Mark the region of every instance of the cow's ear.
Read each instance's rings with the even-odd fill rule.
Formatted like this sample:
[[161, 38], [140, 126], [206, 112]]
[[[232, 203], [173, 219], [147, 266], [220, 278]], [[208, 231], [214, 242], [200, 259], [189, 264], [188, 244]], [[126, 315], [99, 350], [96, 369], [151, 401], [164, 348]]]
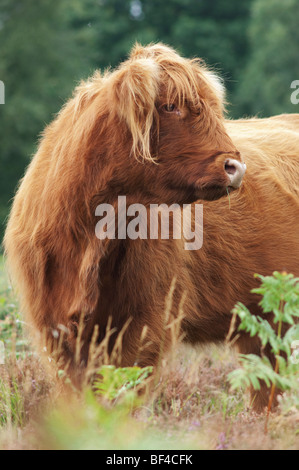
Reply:
[[121, 67], [116, 75], [113, 89], [114, 93], [114, 99], [117, 113], [120, 118], [125, 121], [132, 136], [132, 154], [137, 158], [152, 160], [150, 145], [151, 132], [157, 111], [155, 105], [157, 100], [159, 88], [159, 77], [160, 73], [158, 64], [151, 58], [135, 58], [129, 60]]

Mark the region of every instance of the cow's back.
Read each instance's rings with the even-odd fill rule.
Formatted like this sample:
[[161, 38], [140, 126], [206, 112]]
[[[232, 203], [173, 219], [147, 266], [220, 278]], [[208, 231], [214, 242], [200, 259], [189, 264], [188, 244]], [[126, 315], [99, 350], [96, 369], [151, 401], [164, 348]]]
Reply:
[[281, 186], [282, 192], [288, 192], [297, 198], [299, 204], [299, 114], [284, 114], [279, 116], [263, 119], [244, 119], [226, 122], [228, 132], [242, 156], [247, 165], [249, 174], [255, 174], [257, 178], [272, 180]]
[[[236, 302], [240, 301], [248, 306], [255, 302], [254, 296], [249, 292], [260, 283], [254, 278], [254, 274], [270, 275], [275, 271], [287, 271], [299, 277], [299, 115], [293, 118], [281, 116], [277, 118], [230, 121], [226, 123], [228, 132], [247, 165], [247, 170], [240, 188], [228, 196], [215, 201], [200, 201], [203, 205], [203, 244], [200, 250], [192, 252], [192, 256], [195, 260], [194, 277], [197, 288], [200, 317], [204, 315], [212, 321], [215, 317], [215, 312], [228, 315]], [[192, 328], [197, 328], [193, 322]]]

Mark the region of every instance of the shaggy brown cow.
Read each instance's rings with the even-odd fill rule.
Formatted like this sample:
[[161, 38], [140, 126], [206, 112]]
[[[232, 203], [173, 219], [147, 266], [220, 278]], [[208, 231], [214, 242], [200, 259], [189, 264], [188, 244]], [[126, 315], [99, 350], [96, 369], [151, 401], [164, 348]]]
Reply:
[[[5, 247], [12, 278], [19, 291], [23, 310], [36, 330], [50, 337], [57, 328], [67, 332], [61, 343], [65, 361], [76, 369], [75, 354], [79, 317], [84, 314], [80, 363], [87, 363], [90, 341], [100, 343], [110, 330], [109, 353], [117, 343], [122, 365], [154, 365], [170, 343], [169, 323], [182, 314], [181, 331], [186, 342], [224, 341], [229, 330], [232, 309], [236, 301], [241, 301], [253, 312], [259, 313], [258, 297], [249, 292], [257, 284], [253, 273], [270, 274], [275, 270], [285, 270], [299, 275], [299, 187], [299, 117], [295, 115], [259, 120], [224, 121], [223, 112], [223, 89], [221, 83], [200, 61], [184, 59], [169, 48], [159, 44], [146, 47], [135, 46], [129, 59], [113, 72], [97, 73], [87, 82], [80, 85], [71, 99], [44, 132], [39, 148], [28, 169], [15, 198], [5, 237]], [[149, 209], [150, 204], [185, 204], [197, 201], [204, 202], [203, 246], [197, 250], [185, 250], [184, 239], [120, 238], [99, 240], [95, 234], [97, 205], [110, 204], [118, 212], [118, 195], [126, 196], [127, 205], [138, 203]], [[237, 342], [242, 353], [260, 353], [260, 343], [242, 333]], [[258, 411], [267, 403], [267, 390], [263, 388], [253, 404]], [[165, 303], [171, 284], [173, 291], [166, 318]], [[121, 331], [122, 345], [116, 339]], [[229, 200], [224, 195], [233, 189]]]

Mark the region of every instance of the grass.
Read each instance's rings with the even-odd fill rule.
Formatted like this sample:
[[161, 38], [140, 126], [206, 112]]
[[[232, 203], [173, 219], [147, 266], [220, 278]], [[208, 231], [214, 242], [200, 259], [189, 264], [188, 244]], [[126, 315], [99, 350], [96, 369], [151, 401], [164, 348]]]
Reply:
[[[0, 449], [128, 449], [132, 450], [155, 449], [191, 450], [210, 449], [299, 449], [299, 411], [295, 409], [285, 409], [281, 406], [278, 412], [271, 414], [268, 435], [264, 435], [264, 416], [254, 414], [249, 407], [249, 397], [237, 390], [231, 390], [227, 375], [238, 367], [237, 354], [225, 346], [219, 347], [214, 346], [197, 350], [181, 346], [162, 361], [160, 378], [155, 387], [143, 398], [138, 397], [129, 386], [123, 395], [111, 393], [111, 388], [103, 386], [99, 394], [89, 388], [80, 393], [71, 387], [61, 372], [54, 377], [52, 366], [41, 360], [39, 352], [34, 349], [27, 338], [23, 322], [14, 294], [10, 288], [2, 259], [0, 259], [0, 340], [5, 344], [5, 364], [0, 365]], [[115, 375], [109, 369], [108, 378]]]

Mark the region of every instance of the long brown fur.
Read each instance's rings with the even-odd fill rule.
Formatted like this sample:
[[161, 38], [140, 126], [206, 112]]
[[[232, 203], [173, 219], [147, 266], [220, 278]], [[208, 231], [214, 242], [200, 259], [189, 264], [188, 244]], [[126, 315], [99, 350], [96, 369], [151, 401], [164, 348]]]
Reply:
[[[225, 340], [231, 321], [231, 311], [236, 301], [241, 301], [255, 313], [259, 313], [258, 298], [249, 291], [257, 285], [253, 273], [268, 275], [275, 270], [286, 270], [299, 276], [299, 115], [235, 121], [226, 121], [223, 116], [224, 100], [222, 83], [198, 60], [187, 60], [162, 44], [145, 47], [136, 45], [129, 59], [113, 72], [96, 73], [90, 80], [80, 85], [53, 122], [45, 129], [39, 147], [20, 185], [14, 201], [5, 237], [5, 248], [10, 272], [21, 299], [22, 310], [37, 332], [45, 332], [49, 339], [60, 324], [68, 328], [62, 347], [66, 362], [73, 362], [79, 318], [84, 313], [83, 345], [80, 360], [85, 364], [95, 324], [99, 330], [95, 339], [98, 344], [104, 339], [109, 325], [113, 332], [108, 346], [111, 352], [118, 333], [122, 330], [121, 365], [155, 365], [170, 341], [165, 322], [165, 300], [173, 284], [171, 307], [166, 323], [183, 312], [181, 328], [185, 341], [194, 343]], [[148, 207], [152, 203], [204, 203], [203, 246], [198, 251], [184, 250], [184, 240], [141, 239], [133, 240], [99, 240], [95, 235], [95, 208], [102, 203], [112, 204], [117, 211], [117, 195], [126, 195], [128, 205], [136, 202]], [[223, 166], [227, 158], [246, 161], [247, 169], [241, 188], [226, 197], [228, 178]], [[242, 334], [236, 341], [242, 352], [260, 353], [260, 344], [254, 339]], [[255, 409], [260, 410], [267, 404], [267, 391], [264, 387], [254, 403]]]

